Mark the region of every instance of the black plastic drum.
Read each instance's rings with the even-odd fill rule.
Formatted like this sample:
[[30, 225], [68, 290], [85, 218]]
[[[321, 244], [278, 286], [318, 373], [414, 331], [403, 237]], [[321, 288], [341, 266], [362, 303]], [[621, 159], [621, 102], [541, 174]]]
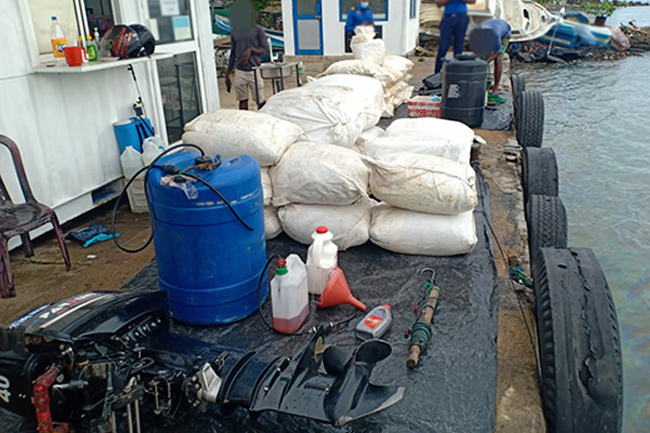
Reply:
[[481, 127], [483, 120], [488, 72], [488, 64], [483, 60], [478, 59], [473, 55], [458, 55], [454, 60], [445, 64], [443, 71], [442, 118], [460, 121], [471, 127]]

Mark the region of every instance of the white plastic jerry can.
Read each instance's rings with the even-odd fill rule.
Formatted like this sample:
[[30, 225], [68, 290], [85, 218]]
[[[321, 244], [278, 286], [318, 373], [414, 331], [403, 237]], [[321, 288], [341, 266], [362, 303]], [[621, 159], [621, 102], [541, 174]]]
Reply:
[[305, 265], [298, 255], [293, 254], [284, 259], [279, 259], [277, 265], [275, 277], [271, 280], [271, 293], [273, 320], [273, 326], [276, 331], [289, 334], [296, 332], [306, 320], [309, 313], [309, 300], [307, 282], [307, 273]]
[[322, 294], [332, 273], [338, 262], [338, 247], [332, 242], [333, 236], [326, 226], [318, 226], [312, 236], [313, 241], [308, 250], [307, 261], [307, 269], [309, 293], [320, 295]]
[[142, 156], [138, 151], [131, 146], [127, 146], [124, 151], [120, 157], [120, 161], [122, 166], [124, 176], [129, 180], [137, 171], [143, 167], [143, 163]]

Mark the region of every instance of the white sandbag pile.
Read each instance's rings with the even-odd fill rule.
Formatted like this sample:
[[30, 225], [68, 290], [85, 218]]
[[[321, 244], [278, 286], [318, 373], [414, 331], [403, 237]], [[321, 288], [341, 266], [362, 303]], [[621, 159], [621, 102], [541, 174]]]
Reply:
[[201, 115], [185, 126], [182, 139], [184, 143], [198, 144], [209, 155], [219, 154], [225, 157], [233, 158], [243, 154], [249, 155], [256, 159], [262, 167], [274, 165], [290, 145], [294, 143], [303, 135], [303, 131], [296, 125], [262, 113], [237, 110], [230, 110], [225, 109]]
[[473, 211], [478, 203], [475, 172], [469, 163], [474, 134], [472, 130], [457, 122], [426, 118], [395, 120], [383, 136], [361, 145], [361, 152], [368, 157], [365, 162], [372, 169], [369, 182], [370, 193], [385, 203], [373, 209], [370, 236], [372, 242], [389, 250], [402, 253], [441, 256], [470, 253], [477, 242]]
[[395, 108], [407, 101], [412, 95], [414, 86], [409, 86], [408, 82], [411, 78], [410, 72], [414, 65], [411, 61], [401, 56], [385, 55], [385, 48], [383, 39], [375, 39], [375, 33], [372, 26], [357, 26], [355, 33], [351, 41], [351, 46], [355, 60], [345, 60], [332, 64], [319, 77], [337, 74], [360, 75], [374, 78], [382, 83], [385, 103], [384, 117], [393, 117]]
[[291, 203], [337, 205], [350, 205], [367, 196], [369, 169], [364, 163], [360, 154], [352, 150], [329, 144], [300, 142], [290, 147], [278, 164], [271, 169], [270, 173], [273, 186], [273, 205], [277, 207], [287, 205]]
[[326, 81], [317, 80], [298, 88], [283, 91], [271, 97], [260, 111], [264, 113], [292, 123], [302, 129], [306, 135], [306, 140], [334, 144], [346, 147], [352, 147], [357, 138], [363, 130], [374, 125], [378, 122], [384, 108], [378, 101], [382, 98], [382, 89], [380, 83], [366, 77], [356, 77], [353, 81], [346, 77], [331, 77]]
[[264, 219], [265, 231], [266, 239], [269, 240], [274, 238], [281, 234], [283, 230], [280, 220], [278, 216], [278, 209], [272, 206], [264, 206]]

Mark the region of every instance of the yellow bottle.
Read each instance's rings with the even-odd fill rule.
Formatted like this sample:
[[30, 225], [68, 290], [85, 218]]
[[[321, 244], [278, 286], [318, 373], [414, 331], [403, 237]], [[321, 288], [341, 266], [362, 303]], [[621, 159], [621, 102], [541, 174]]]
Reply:
[[63, 49], [67, 44], [67, 40], [63, 31], [55, 15], [52, 17], [51, 32], [51, 40], [53, 52], [55, 58], [61, 58], [65, 57]]

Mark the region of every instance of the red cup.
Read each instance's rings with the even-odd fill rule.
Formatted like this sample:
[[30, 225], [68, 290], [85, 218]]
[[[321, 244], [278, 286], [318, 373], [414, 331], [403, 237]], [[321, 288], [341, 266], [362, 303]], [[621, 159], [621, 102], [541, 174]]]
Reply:
[[67, 46], [63, 48], [65, 55], [66, 62], [69, 66], [74, 67], [81, 66], [84, 60], [85, 52], [83, 47], [75, 46]]

